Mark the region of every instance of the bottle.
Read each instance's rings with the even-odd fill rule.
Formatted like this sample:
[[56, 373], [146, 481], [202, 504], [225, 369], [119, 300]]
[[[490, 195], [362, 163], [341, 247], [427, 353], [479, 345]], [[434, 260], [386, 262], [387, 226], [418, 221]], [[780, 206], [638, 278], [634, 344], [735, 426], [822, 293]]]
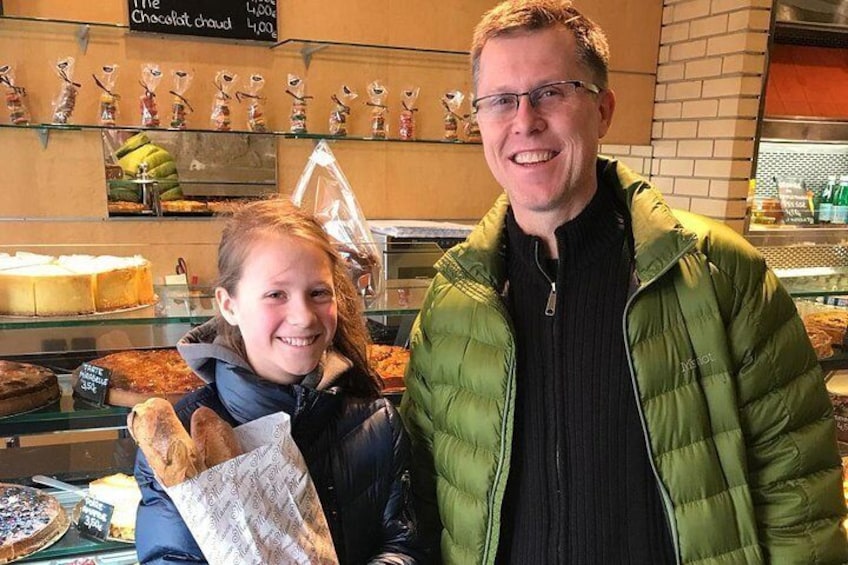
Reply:
[[834, 193], [831, 222], [832, 224], [845, 225], [848, 221], [848, 175], [844, 175], [840, 177], [839, 183]]
[[834, 193], [838, 185], [837, 176], [833, 175], [828, 177], [827, 183], [822, 191], [819, 204], [819, 223], [831, 223], [833, 202]]

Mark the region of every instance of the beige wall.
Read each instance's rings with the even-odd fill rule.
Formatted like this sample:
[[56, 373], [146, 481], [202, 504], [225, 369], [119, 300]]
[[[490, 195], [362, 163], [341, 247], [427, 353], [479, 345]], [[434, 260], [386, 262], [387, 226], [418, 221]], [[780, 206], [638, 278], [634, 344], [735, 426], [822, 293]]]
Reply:
[[[86, 53], [77, 44], [72, 26], [0, 21], [0, 61], [17, 65], [17, 82], [27, 88], [34, 122], [50, 122], [51, 102], [60, 87], [50, 65], [67, 54], [77, 58], [75, 79], [82, 84], [73, 122], [96, 124], [98, 92], [91, 76], [101, 64], [120, 64], [117, 91], [122, 94], [120, 124], [137, 124], [138, 75], [142, 62], [159, 62], [166, 74], [159, 92], [168, 91], [171, 69], [188, 65], [197, 77], [187, 95], [197, 112], [189, 118], [192, 127], [206, 127], [213, 94], [211, 79], [222, 67], [243, 77], [257, 71], [266, 75], [267, 117], [272, 129], [287, 130], [289, 101], [281, 86], [287, 73], [293, 72], [307, 77], [309, 93], [315, 96], [310, 108], [309, 128], [317, 132], [326, 131], [331, 94], [342, 83], [351, 83], [363, 96], [367, 82], [381, 78], [390, 90], [390, 105], [397, 107], [399, 90], [410, 84], [422, 85], [418, 128], [422, 138], [439, 138], [442, 127], [438, 94], [451, 88], [470, 93], [471, 85], [465, 57], [387, 55], [377, 51], [335, 50], [315, 57], [307, 70], [295, 52], [254, 44], [135, 34], [93, 27]], [[211, 279], [219, 227], [218, 220], [166, 221], [107, 220], [102, 157], [98, 131], [52, 132], [44, 149], [33, 130], [0, 129], [0, 155], [4, 155], [4, 197], [0, 203], [0, 252], [63, 242], [62, 252], [74, 252], [88, 242], [120, 250], [139, 249], [153, 262], [157, 277], [170, 271], [177, 256], [191, 257], [202, 281]], [[450, 146], [422, 144], [335, 142], [332, 146], [368, 218], [476, 219], [482, 215], [500, 190], [488, 172], [479, 146]], [[430, 3], [342, 0], [315, 2], [279, 0], [279, 36], [467, 51], [472, 27], [494, 0], [471, 0]], [[611, 83], [619, 94], [615, 125], [604, 142], [629, 146], [650, 144], [658, 40], [662, 7], [662, 0], [586, 0], [576, 3], [608, 30], [612, 50]], [[106, 0], [88, 3], [59, 0], [4, 0], [6, 14], [109, 23], [127, 23], [126, 0]], [[312, 141], [278, 140], [278, 176], [281, 192], [291, 191], [312, 148]], [[368, 127], [366, 107], [355, 107], [350, 133], [364, 135]], [[233, 125], [243, 129], [246, 108], [234, 104]], [[396, 132], [398, 116], [389, 113], [390, 129]], [[159, 105], [164, 112], [168, 96], [161, 96]]]

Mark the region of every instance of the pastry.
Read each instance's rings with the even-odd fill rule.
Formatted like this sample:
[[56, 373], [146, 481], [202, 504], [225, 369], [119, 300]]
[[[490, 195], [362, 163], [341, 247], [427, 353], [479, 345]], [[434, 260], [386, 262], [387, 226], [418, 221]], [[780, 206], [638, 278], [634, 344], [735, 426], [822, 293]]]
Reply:
[[59, 539], [67, 530], [69, 523], [67, 515], [55, 497], [33, 488], [10, 484], [0, 483], [0, 564], [8, 563], [40, 550]]
[[137, 508], [141, 499], [141, 494], [137, 483], [133, 477], [122, 473], [118, 473], [101, 478], [89, 483], [89, 496], [113, 506], [114, 510], [111, 518], [109, 536], [115, 538], [133, 542], [135, 536], [135, 524]]
[[828, 358], [834, 354], [832, 339], [829, 333], [823, 330], [815, 328], [807, 328], [807, 334], [816, 353], [817, 358], [820, 359]]
[[188, 200], [171, 200], [167, 201], [163, 200], [161, 203], [162, 211], [169, 213], [197, 213], [206, 212], [209, 211], [205, 202]]
[[50, 404], [60, 399], [60, 391], [56, 375], [48, 369], [35, 365], [0, 360], [0, 417], [30, 411]]
[[177, 417], [171, 404], [161, 398], [153, 398], [134, 407], [127, 420], [128, 430], [138, 445], [158, 479], [166, 487], [174, 486], [194, 477], [205, 469], [192, 440]]
[[[109, 405], [131, 407], [150, 398], [157, 397], [162, 398], [171, 403], [175, 403], [187, 393], [204, 385], [203, 381], [194, 374], [175, 349], [162, 349], [160, 350], [134, 350], [115, 353], [90, 361], [89, 364], [111, 370], [111, 375], [105, 401]], [[80, 367], [72, 374], [72, 384], [74, 391], [78, 393]]]
[[394, 392], [404, 389], [404, 374], [409, 361], [410, 351], [402, 347], [385, 345], [369, 344], [367, 350], [369, 364], [377, 373], [381, 378], [385, 387], [385, 392]]

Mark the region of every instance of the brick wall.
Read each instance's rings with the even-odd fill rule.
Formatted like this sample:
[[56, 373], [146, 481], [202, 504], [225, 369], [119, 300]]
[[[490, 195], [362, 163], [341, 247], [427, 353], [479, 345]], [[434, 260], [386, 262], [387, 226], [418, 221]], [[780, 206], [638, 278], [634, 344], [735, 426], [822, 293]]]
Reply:
[[741, 232], [745, 216], [748, 181], [752, 174], [752, 162], [759, 104], [766, 61], [766, 54], [772, 0], [664, 0], [663, 21], [659, 51], [652, 136], [653, 158], [651, 164], [651, 180], [664, 193], [670, 205], [720, 219]]

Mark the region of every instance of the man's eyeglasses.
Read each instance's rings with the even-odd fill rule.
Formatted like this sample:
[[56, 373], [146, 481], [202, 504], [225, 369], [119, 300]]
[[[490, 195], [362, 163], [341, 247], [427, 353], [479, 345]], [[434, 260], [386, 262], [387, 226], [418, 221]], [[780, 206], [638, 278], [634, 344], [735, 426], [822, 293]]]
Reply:
[[542, 114], [555, 111], [580, 88], [596, 94], [600, 93], [602, 89], [594, 84], [578, 80], [562, 80], [543, 85], [523, 93], [498, 93], [477, 98], [471, 101], [479, 121], [505, 121], [513, 118], [517, 113], [521, 97], [527, 96], [530, 104], [536, 111]]

